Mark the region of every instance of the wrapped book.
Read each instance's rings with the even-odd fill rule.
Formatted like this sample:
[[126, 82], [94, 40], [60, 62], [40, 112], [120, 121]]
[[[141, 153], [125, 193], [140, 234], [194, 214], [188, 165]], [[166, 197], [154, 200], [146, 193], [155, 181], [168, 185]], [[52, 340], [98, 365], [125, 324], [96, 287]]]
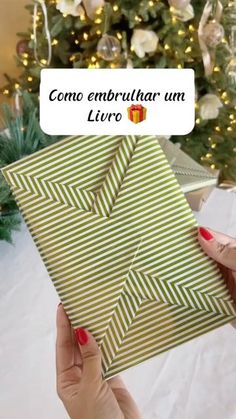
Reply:
[[4, 168], [3, 173], [12, 190], [73, 327], [84, 327], [94, 334], [101, 349], [104, 377], [109, 378], [134, 365], [233, 320], [236, 316], [234, 304], [217, 265], [203, 252], [197, 240], [197, 223], [156, 137], [116, 136], [85, 136], [66, 139]]

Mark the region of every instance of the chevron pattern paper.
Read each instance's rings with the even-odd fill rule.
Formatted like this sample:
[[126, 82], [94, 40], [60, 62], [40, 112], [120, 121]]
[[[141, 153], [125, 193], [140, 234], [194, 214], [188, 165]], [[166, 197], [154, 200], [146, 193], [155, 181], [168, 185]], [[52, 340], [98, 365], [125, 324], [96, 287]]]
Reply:
[[109, 378], [123, 370], [228, 322], [236, 316], [235, 307], [216, 264], [203, 253], [197, 241], [197, 224], [165, 157], [155, 137], [88, 136], [68, 138], [3, 169], [3, 174], [10, 185], [52, 280], [68, 314], [73, 327], [84, 326], [93, 333], [101, 347], [104, 377]]

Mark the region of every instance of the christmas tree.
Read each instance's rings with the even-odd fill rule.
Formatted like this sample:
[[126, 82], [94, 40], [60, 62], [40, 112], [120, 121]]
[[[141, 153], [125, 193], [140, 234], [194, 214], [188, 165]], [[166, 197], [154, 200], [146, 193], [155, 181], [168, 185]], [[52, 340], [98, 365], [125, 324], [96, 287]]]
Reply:
[[46, 67], [59, 68], [194, 68], [196, 77], [196, 127], [190, 135], [181, 137], [172, 137], [173, 142], [180, 142], [183, 149], [196, 160], [209, 167], [220, 170], [222, 179], [236, 180], [236, 1], [223, 0], [197, 1], [185, 0], [117, 0], [112, 1], [98, 0], [36, 0], [27, 6], [32, 16], [32, 24], [27, 32], [19, 34], [21, 38], [17, 45], [17, 62], [23, 69], [21, 77], [17, 80], [8, 77], [8, 82], [1, 92], [8, 96], [14, 96], [17, 92], [26, 90], [33, 96], [38, 97], [41, 69]]

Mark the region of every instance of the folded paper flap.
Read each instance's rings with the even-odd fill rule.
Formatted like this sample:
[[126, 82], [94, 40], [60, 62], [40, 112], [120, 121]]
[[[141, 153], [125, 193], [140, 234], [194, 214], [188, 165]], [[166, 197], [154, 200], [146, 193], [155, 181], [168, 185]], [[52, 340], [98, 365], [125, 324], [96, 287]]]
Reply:
[[200, 167], [199, 168], [191, 167], [190, 165], [186, 166], [175, 163], [172, 166], [172, 168], [176, 174], [194, 176], [202, 178], [211, 178], [215, 179], [216, 178], [216, 174], [212, 173], [209, 171], [203, 168], [202, 167], [202, 171]]
[[123, 139], [119, 148], [116, 154], [102, 186], [96, 196], [93, 207], [94, 211], [100, 215], [108, 217], [110, 215], [123, 182], [130, 163], [135, 151], [135, 147], [137, 146], [138, 142], [138, 137], [132, 136], [128, 136]]
[[[8, 174], [13, 175], [13, 173], [18, 177], [24, 177], [29, 176], [37, 179], [71, 186], [92, 191], [98, 190], [103, 182], [115, 154], [123, 138], [122, 136], [109, 137], [103, 136], [91, 136], [87, 137], [73, 137], [61, 141], [45, 149], [38, 151], [31, 156], [23, 157], [20, 161], [13, 163], [2, 169], [3, 175], [7, 177]], [[91, 148], [94, 148], [96, 142], [96, 158], [91, 152]], [[12, 183], [11, 178], [8, 183]], [[68, 158], [70, 163], [68, 165]]]
[[86, 211], [90, 211], [92, 207], [95, 197], [95, 193], [91, 191], [77, 188], [78, 187], [43, 179], [38, 177], [19, 173], [15, 173], [8, 171], [6, 177], [6, 178], [11, 179], [11, 183], [15, 190], [15, 194], [17, 190], [27, 191], [32, 194], [35, 198], [40, 197], [50, 201], [55, 201], [64, 205], [73, 207], [81, 209]]
[[42, 158], [44, 157], [54, 155], [57, 153], [57, 148], [61, 149], [62, 147], [67, 148], [68, 144], [69, 144], [77, 139], [79, 137], [68, 137], [63, 140], [50, 145], [45, 148], [34, 153], [30, 155], [26, 156], [21, 159], [10, 164], [1, 169], [1, 170], [4, 174], [10, 171], [14, 172], [19, 170], [19, 168], [25, 169], [26, 170], [30, 168], [32, 162], [39, 165], [40, 166]]
[[[53, 154], [54, 148], [49, 147], [49, 153], [45, 155], [45, 150], [41, 150], [33, 155], [30, 159], [27, 157], [4, 168], [3, 173], [8, 183], [15, 187], [24, 191], [29, 191], [33, 194], [71, 206], [87, 211], [92, 210], [92, 206], [95, 199], [95, 194], [102, 184], [116, 152], [119, 147], [123, 137], [119, 136], [115, 137], [100, 137], [92, 136], [87, 137], [73, 138], [64, 140], [57, 144], [57, 157]], [[97, 152], [97, 157], [91, 156], [90, 150], [94, 140], [96, 138]], [[66, 167], [68, 156], [70, 156], [70, 165]]]
[[[49, 155], [45, 150], [4, 169], [8, 181], [15, 193], [28, 225], [74, 328], [82, 325], [88, 328], [97, 338], [102, 350], [104, 376], [108, 378], [126, 368], [178, 344], [227, 322], [234, 316], [232, 301], [218, 268], [200, 249], [196, 239], [196, 223], [177, 182], [156, 139], [148, 136], [135, 138], [92, 136], [63, 141], [54, 148], [49, 148]], [[109, 216], [94, 211], [98, 198], [104, 194]], [[106, 188], [110, 187], [113, 179], [110, 201], [105, 194]], [[120, 176], [114, 171], [121, 167]]]
[[[120, 366], [125, 369], [132, 365], [132, 359], [135, 357], [136, 364], [150, 357], [152, 347], [158, 348], [159, 353], [163, 351], [166, 347], [170, 348], [201, 334], [200, 330], [215, 324], [216, 323], [223, 324], [225, 315], [219, 312], [214, 313], [210, 310], [201, 310], [193, 308], [189, 305], [170, 305], [157, 300], [140, 299], [122, 294], [115, 312], [111, 320], [104, 339], [101, 346], [102, 353], [103, 369], [106, 379], [116, 374], [120, 371]], [[228, 316], [229, 320], [235, 318], [235, 313]], [[111, 340], [113, 345], [108, 345]]]
[[[111, 216], [115, 219], [121, 220], [122, 218], [128, 220], [129, 225], [132, 223], [137, 226], [137, 221], [139, 217], [145, 225], [145, 217], [149, 218], [151, 215], [153, 219], [151, 228], [159, 230], [167, 226], [166, 209], [167, 204], [169, 210], [174, 212], [185, 211], [185, 216], [189, 215], [194, 225], [197, 225], [190, 209], [186, 204], [185, 198], [174, 176], [160, 147], [156, 142], [155, 137], [141, 137], [135, 148], [135, 151], [129, 164], [123, 181], [117, 195]], [[155, 223], [154, 219], [158, 219], [158, 223]], [[169, 204], [172, 209], [169, 209]]]
[[106, 332], [100, 346], [102, 353], [102, 357], [103, 371], [105, 376], [117, 355], [132, 324], [143, 302], [142, 299], [135, 296], [126, 294], [127, 293], [122, 292], [119, 297], [118, 303], [116, 305], [109, 322], [107, 326]]
[[[213, 312], [217, 314], [224, 314], [228, 316], [235, 315], [236, 313], [233, 300], [228, 298], [225, 300], [219, 297], [220, 286], [214, 293], [215, 295], [209, 293], [205, 295], [205, 288], [197, 285], [198, 280], [189, 280], [187, 284], [182, 284], [181, 281], [175, 282], [165, 280], [130, 269], [124, 290], [127, 294], [138, 298], [142, 300], [153, 300], [158, 302], [160, 301], [172, 305], [190, 307], [198, 311], [200, 310], [204, 311]], [[224, 285], [221, 286], [221, 291], [224, 292]], [[215, 282], [213, 278], [213, 286]]]
[[[175, 347], [200, 335], [210, 329], [212, 330], [220, 325], [225, 324], [224, 316], [206, 312], [198, 312], [189, 308], [170, 306], [154, 302], [144, 301], [141, 305], [137, 313], [120, 346], [116, 345], [116, 355], [107, 368], [103, 367], [105, 376], [107, 379], [119, 373], [121, 369], [125, 370], [134, 364], [133, 359], [136, 365], [153, 356]], [[227, 320], [233, 319], [233, 315]]]

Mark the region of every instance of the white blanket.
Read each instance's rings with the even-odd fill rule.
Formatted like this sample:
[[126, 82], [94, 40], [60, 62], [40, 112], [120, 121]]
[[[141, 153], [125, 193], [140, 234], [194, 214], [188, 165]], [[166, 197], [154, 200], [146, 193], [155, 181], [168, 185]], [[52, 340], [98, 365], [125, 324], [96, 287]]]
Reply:
[[[58, 298], [37, 250], [25, 225], [14, 236], [14, 246], [0, 242], [0, 419], [64, 419], [69, 418], [56, 394], [55, 377], [55, 315], [58, 302]], [[236, 331], [230, 324], [178, 347], [170, 351], [129, 370], [122, 374], [124, 379], [142, 411], [144, 419], [236, 419]], [[236, 194], [216, 189], [197, 217], [200, 224], [236, 237]]]

